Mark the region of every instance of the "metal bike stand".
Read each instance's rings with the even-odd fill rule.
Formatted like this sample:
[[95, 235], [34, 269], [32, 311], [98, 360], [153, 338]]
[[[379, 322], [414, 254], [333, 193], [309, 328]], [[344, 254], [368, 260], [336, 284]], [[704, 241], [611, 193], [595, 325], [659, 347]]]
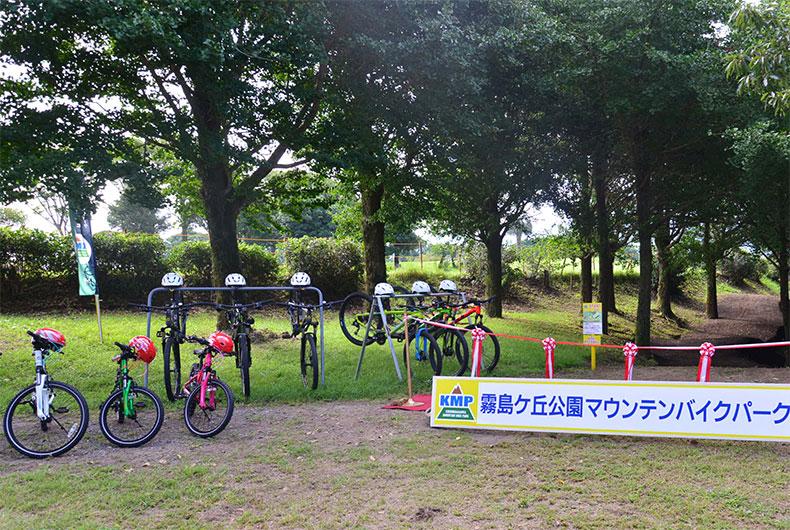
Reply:
[[[316, 287], [312, 286], [303, 287], [281, 286], [276, 287], [179, 287], [174, 289], [167, 287], [158, 287], [151, 290], [148, 295], [147, 300], [147, 305], [151, 307], [154, 294], [166, 291], [193, 292], [216, 292], [220, 291], [231, 292], [247, 291], [258, 292], [281, 292], [312, 291], [318, 294], [319, 322], [319, 339], [321, 384], [325, 386], [325, 375], [324, 371], [325, 363], [324, 330], [324, 297], [322, 291]], [[152, 311], [147, 311], [147, 321], [146, 334], [150, 339]], [[144, 375], [144, 386], [148, 386], [148, 366], [146, 363]]]
[[374, 315], [377, 311], [381, 316], [384, 330], [391, 353], [396, 373], [399, 381], [403, 380], [394, 346], [382, 301], [384, 299], [413, 298], [417, 296], [422, 297], [435, 297], [446, 296], [448, 293], [432, 293], [416, 295], [417, 294], [411, 294], [381, 295], [373, 295], [368, 320], [366, 325], [365, 334], [355, 375], [355, 380], [358, 380], [361, 370], [363, 360], [370, 334], [370, 330]]

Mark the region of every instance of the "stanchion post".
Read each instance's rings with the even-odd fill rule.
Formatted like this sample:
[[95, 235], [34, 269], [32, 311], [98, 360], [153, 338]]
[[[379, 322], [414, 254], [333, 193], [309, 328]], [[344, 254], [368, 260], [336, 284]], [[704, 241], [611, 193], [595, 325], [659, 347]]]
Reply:
[[597, 353], [596, 346], [592, 346], [591, 349], [591, 371], [595, 371], [597, 367]]

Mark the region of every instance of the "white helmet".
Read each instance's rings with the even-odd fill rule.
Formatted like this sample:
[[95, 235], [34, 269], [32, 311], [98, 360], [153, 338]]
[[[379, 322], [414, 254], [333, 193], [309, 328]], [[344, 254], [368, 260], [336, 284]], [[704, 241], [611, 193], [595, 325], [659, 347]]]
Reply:
[[445, 279], [440, 282], [439, 289], [440, 291], [449, 292], [457, 292], [457, 286], [455, 282], [449, 279]]
[[225, 279], [225, 285], [228, 287], [241, 287], [246, 286], [246, 281], [243, 275], [236, 273], [232, 273], [227, 275]]
[[394, 289], [391, 284], [384, 282], [377, 284], [374, 289], [374, 296], [390, 296], [395, 294]]
[[301, 287], [310, 286], [311, 280], [308, 274], [304, 272], [295, 272], [290, 279], [290, 285], [296, 287]]
[[418, 294], [430, 294], [431, 290], [430, 286], [424, 281], [415, 281], [412, 285], [411, 289], [413, 293]]
[[179, 287], [183, 286], [183, 279], [178, 273], [174, 272], [168, 272], [162, 277], [161, 284], [164, 287]]

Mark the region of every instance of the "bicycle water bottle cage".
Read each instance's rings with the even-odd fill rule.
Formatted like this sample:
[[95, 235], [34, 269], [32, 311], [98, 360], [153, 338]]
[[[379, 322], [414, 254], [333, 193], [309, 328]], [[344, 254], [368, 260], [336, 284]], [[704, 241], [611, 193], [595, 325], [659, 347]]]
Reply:
[[161, 283], [162, 287], [182, 287], [184, 283], [183, 279], [178, 273], [174, 272], [167, 272], [162, 278]]
[[225, 281], [225, 285], [228, 287], [242, 287], [246, 286], [246, 280], [241, 274], [237, 273], [231, 273], [226, 276]]
[[311, 280], [308, 274], [304, 272], [296, 272], [290, 279], [290, 285], [294, 287], [305, 287], [311, 285]]

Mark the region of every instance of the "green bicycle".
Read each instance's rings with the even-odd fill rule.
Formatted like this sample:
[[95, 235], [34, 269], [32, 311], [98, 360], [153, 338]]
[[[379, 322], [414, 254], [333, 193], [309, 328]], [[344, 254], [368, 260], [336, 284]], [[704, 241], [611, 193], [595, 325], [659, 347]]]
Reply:
[[136, 336], [126, 345], [115, 342], [122, 352], [113, 359], [119, 363], [114, 390], [101, 407], [99, 418], [101, 431], [110, 442], [121, 447], [138, 447], [153, 439], [161, 428], [164, 417], [163, 405], [159, 397], [152, 391], [144, 387], [137, 386], [129, 374], [128, 361], [133, 360], [141, 360], [149, 364], [156, 355], [156, 348], [148, 337]]

